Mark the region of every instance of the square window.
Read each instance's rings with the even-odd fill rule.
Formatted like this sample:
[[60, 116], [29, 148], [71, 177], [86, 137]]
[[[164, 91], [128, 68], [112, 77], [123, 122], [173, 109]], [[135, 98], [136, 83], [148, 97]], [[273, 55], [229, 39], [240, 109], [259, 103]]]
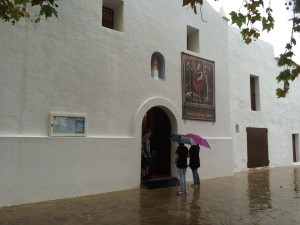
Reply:
[[111, 29], [119, 31], [123, 31], [123, 25], [124, 5], [124, 1], [122, 0], [103, 0], [102, 11], [102, 26]]

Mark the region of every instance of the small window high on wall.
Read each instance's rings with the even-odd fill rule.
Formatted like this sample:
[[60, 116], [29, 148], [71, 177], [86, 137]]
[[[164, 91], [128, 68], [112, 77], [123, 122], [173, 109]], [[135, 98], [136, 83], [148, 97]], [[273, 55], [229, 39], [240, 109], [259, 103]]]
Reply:
[[257, 76], [250, 75], [250, 91], [251, 109], [253, 111], [260, 111], [260, 102], [259, 85], [259, 80]]
[[112, 9], [105, 7], [103, 7], [102, 10], [102, 26], [112, 29], [113, 29], [114, 25], [114, 11]]
[[164, 58], [162, 54], [158, 52], [154, 52], [152, 55], [151, 60], [151, 77], [156, 80], [165, 80], [165, 62]]
[[124, 11], [123, 13], [124, 6], [123, 8], [124, 1], [122, 0], [103, 0], [102, 13], [102, 26], [105, 27], [115, 30], [119, 31], [123, 31], [124, 29], [124, 24], [123, 17]]
[[189, 26], [187, 26], [187, 50], [192, 51], [198, 53], [199, 53], [199, 30], [193, 27]]

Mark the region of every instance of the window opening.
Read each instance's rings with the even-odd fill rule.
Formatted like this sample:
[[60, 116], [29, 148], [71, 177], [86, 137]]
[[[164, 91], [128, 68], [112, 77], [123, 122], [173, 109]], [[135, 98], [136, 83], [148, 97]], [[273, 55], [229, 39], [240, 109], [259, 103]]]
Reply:
[[105, 7], [103, 7], [102, 12], [102, 26], [112, 29], [114, 28], [114, 11], [112, 9]]
[[260, 100], [259, 83], [259, 77], [252, 75], [250, 77], [250, 96], [251, 106], [251, 110], [256, 111], [260, 111]]
[[187, 50], [192, 51], [198, 53], [199, 53], [199, 30], [193, 27], [189, 26], [187, 26]]
[[107, 28], [119, 31], [123, 31], [124, 29], [124, 1], [122, 0], [103, 0], [102, 7], [102, 26]]
[[293, 148], [293, 162], [299, 162], [299, 135], [297, 134], [292, 134]]
[[240, 131], [239, 124], [236, 124], [236, 133], [239, 133]]
[[256, 102], [255, 97], [256, 99], [255, 84], [255, 79], [254, 77], [250, 77], [250, 87], [251, 103], [251, 110], [257, 111], [256, 110]]

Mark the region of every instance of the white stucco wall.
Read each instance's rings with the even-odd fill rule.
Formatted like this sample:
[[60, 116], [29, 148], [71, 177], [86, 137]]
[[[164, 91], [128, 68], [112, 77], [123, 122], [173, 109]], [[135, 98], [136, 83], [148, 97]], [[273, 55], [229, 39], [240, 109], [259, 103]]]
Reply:
[[[140, 163], [135, 159], [135, 155], [141, 152], [131, 146], [135, 146], [133, 138], [123, 138], [118, 139], [114, 138], [88, 138], [84, 139], [80, 138], [24, 138], [20, 137], [2, 138], [1, 136], [0, 141], [1, 147], [0, 152], [1, 156], [0, 160], [1, 178], [0, 192], [1, 206], [6, 205], [10, 205], [36, 201], [46, 200], [99, 193], [135, 187], [138, 187], [139, 172], [132, 171], [132, 168], [140, 168]], [[126, 176], [126, 180], [121, 178]]]
[[[232, 139], [230, 135], [230, 106], [228, 66], [228, 31], [227, 22], [207, 4], [203, 9], [207, 24], [201, 21], [200, 15], [196, 15], [187, 7], [182, 9], [182, 1], [139, 0], [124, 1], [124, 31], [120, 32], [101, 27], [101, 17], [102, 1], [61, 1], [59, 9], [59, 19], [53, 18], [36, 24], [24, 21], [14, 26], [1, 21], [0, 52], [1, 64], [0, 91], [0, 206], [104, 192], [137, 187], [140, 181], [140, 145], [142, 116], [153, 106], [163, 107], [171, 120], [172, 132], [186, 133], [190, 132], [199, 133], [208, 139], [213, 150], [203, 149], [201, 153], [201, 177], [206, 178], [233, 175], [233, 166]], [[189, 53], [199, 57], [215, 61], [216, 113], [216, 122], [182, 120], [181, 79], [181, 52]], [[49, 112], [86, 113], [88, 118], [88, 137], [76, 138], [54, 138], [48, 136]], [[165, 63], [165, 81], [155, 81], [150, 76], [150, 62], [152, 53], [157, 51], [164, 55]], [[187, 24], [199, 29], [200, 42], [200, 53], [186, 51], [186, 34]], [[172, 166], [172, 175], [176, 175], [176, 168]], [[188, 179], [193, 179], [189, 170]], [[177, 147], [173, 143], [172, 152]]]
[[[65, 112], [84, 112], [88, 114], [89, 124], [88, 130], [89, 136], [132, 136], [134, 113], [144, 101], [150, 98], [157, 97], [164, 97], [173, 102], [181, 112], [181, 72], [180, 53], [186, 50], [186, 28], [188, 24], [200, 29], [200, 53], [194, 55], [216, 61], [216, 104], [222, 103], [217, 109], [217, 115], [218, 123], [214, 123], [214, 130], [210, 123], [201, 123], [209, 136], [222, 135], [228, 127], [229, 120], [224, 117], [229, 111], [229, 102], [223, 90], [227, 87], [226, 77], [220, 74], [226, 74], [228, 69], [227, 57], [228, 51], [226, 22], [214, 11], [210, 12], [215, 16], [208, 14], [212, 19], [207, 23], [202, 22], [199, 15], [194, 15], [190, 9], [182, 8], [179, 0], [177, 5], [168, 1], [147, 1], [143, 3], [135, 1], [129, 1], [124, 4], [124, 33], [105, 28], [100, 25], [101, 19], [99, 12], [102, 6], [100, 1], [90, 1], [73, 4], [69, 2], [62, 2], [60, 8], [60, 18], [43, 21], [39, 24], [23, 22], [15, 26], [5, 23], [1, 23], [1, 29], [5, 35], [1, 36], [1, 58], [1, 73], [5, 75], [5, 79], [1, 84], [1, 114], [0, 121], [1, 125], [0, 136], [48, 136], [48, 117], [50, 111]], [[155, 50], [160, 52], [165, 56], [166, 78], [165, 82], [158, 82], [150, 78], [150, 57]], [[173, 22], [180, 15], [180, 20]], [[152, 9], [147, 12], [147, 7]]]
[[[236, 172], [247, 168], [247, 134], [246, 127], [268, 128], [268, 147], [270, 166], [276, 166], [291, 165], [293, 162], [293, 157], [292, 134], [299, 134], [300, 126], [300, 119], [297, 115], [300, 109], [298, 102], [300, 95], [299, 90], [300, 84], [297, 78], [291, 85], [291, 90], [286, 98], [277, 98], [275, 90], [279, 87], [276, 78], [282, 68], [277, 68], [277, 62], [274, 57], [273, 48], [269, 43], [259, 40], [247, 45], [242, 42], [240, 32], [235, 28], [230, 27], [229, 38], [229, 46], [230, 50], [229, 59], [229, 72], [231, 84], [231, 92], [230, 96], [231, 100], [231, 128], [233, 140], [234, 152], [234, 168]], [[260, 110], [256, 111], [251, 111], [250, 94], [250, 75], [254, 75], [258, 77], [259, 81]], [[236, 132], [236, 125], [239, 125], [239, 133]]]

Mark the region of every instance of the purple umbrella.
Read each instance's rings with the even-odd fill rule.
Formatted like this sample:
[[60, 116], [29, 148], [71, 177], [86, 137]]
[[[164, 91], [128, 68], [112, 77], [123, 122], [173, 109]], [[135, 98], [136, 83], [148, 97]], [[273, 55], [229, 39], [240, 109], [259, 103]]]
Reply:
[[209, 144], [208, 144], [207, 140], [198, 135], [194, 134], [186, 134], [185, 136], [190, 138], [192, 139], [198, 144], [205, 147], [210, 148]]

